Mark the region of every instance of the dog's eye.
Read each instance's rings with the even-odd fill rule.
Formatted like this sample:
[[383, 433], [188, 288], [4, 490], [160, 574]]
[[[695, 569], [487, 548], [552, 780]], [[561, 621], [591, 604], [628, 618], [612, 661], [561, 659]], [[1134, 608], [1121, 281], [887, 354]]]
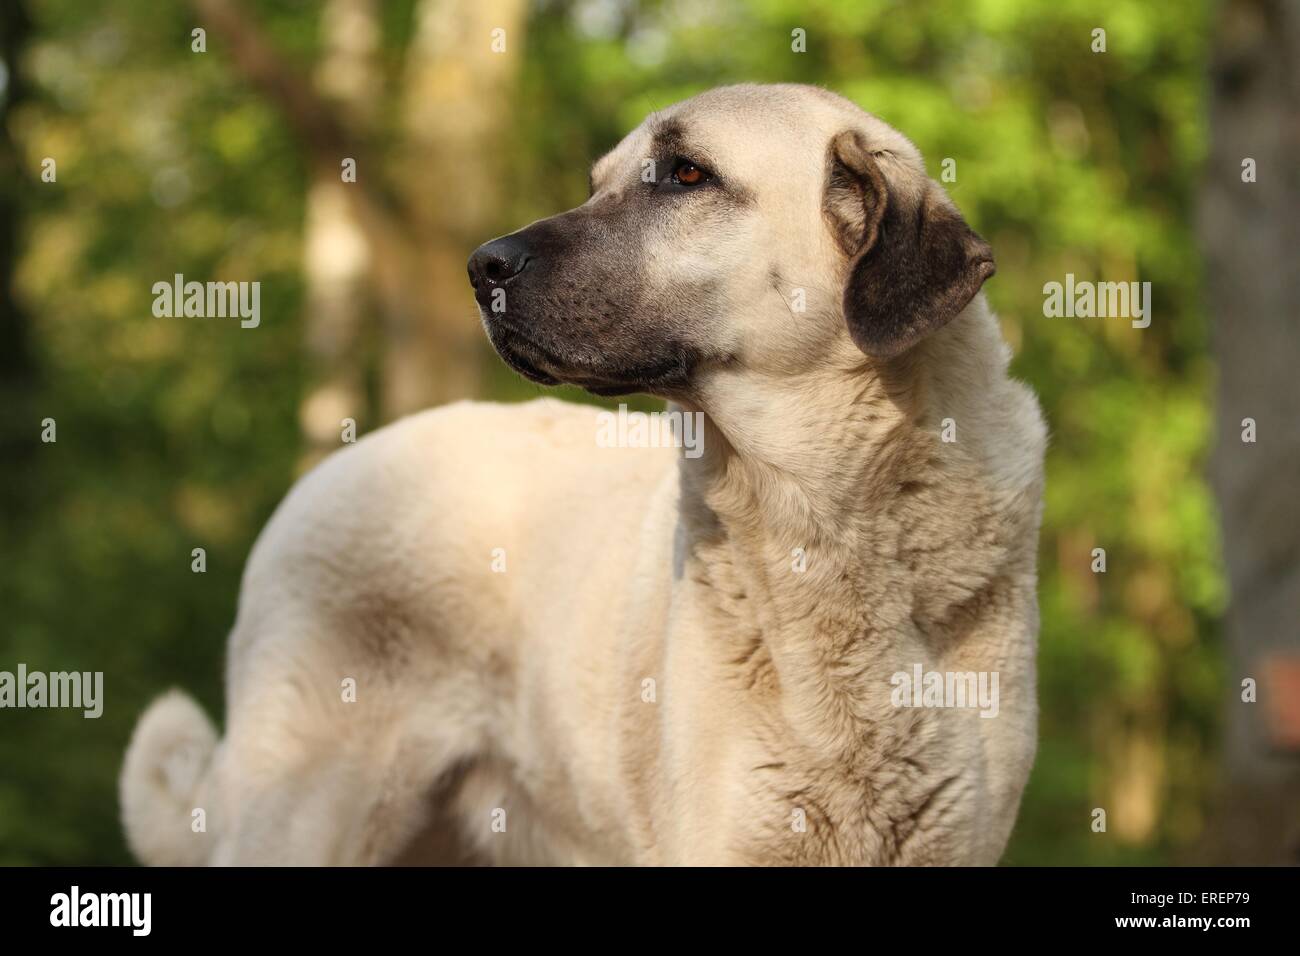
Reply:
[[709, 178], [709, 174], [695, 164], [685, 161], [680, 161], [675, 168], [672, 177], [674, 182], [680, 185], [691, 186], [702, 184]]

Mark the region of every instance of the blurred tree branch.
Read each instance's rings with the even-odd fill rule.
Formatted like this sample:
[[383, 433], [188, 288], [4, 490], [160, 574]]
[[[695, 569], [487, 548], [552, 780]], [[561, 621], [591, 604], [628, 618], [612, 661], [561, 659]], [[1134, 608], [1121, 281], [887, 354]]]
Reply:
[[307, 159], [337, 169], [338, 156], [357, 156], [360, 146], [344, 124], [339, 112], [314, 90], [308, 80], [293, 69], [266, 39], [257, 23], [238, 0], [193, 0], [193, 6], [204, 24], [223, 41], [233, 63], [243, 77], [260, 91], [278, 110], [308, 150]]
[[[517, 45], [523, 22], [523, 0], [488, 0], [469, 9], [427, 0], [416, 9], [417, 33], [411, 44], [405, 94], [406, 120], [399, 143], [389, 149], [402, 159], [401, 189], [387, 188], [382, 163], [366, 154], [364, 140], [348, 124], [344, 111], [284, 60], [239, 0], [192, 0], [201, 20], [222, 40], [237, 71], [276, 107], [302, 143], [316, 183], [340, 182], [340, 162], [347, 156], [357, 160], [358, 178], [341, 189], [369, 248], [367, 258], [382, 318], [385, 352], [382, 380], [382, 415], [390, 418], [438, 402], [469, 396], [477, 390], [480, 332], [463, 274], [467, 250], [488, 236], [483, 234], [499, 205], [487, 171], [495, 167], [488, 158], [507, 115], [510, 98], [502, 87], [514, 74], [513, 59], [489, 52], [490, 30], [505, 27]], [[448, 194], [440, 170], [479, 178]], [[465, 100], [469, 90], [487, 93], [471, 112]]]

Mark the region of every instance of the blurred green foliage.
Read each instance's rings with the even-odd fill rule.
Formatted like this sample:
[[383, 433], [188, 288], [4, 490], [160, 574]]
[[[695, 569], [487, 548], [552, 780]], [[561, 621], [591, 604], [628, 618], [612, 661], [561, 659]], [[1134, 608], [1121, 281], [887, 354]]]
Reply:
[[[549, 2], [532, 4], [520, 55], [501, 231], [585, 200], [587, 166], [651, 110], [714, 85], [745, 80], [819, 83], [841, 92], [914, 138], [938, 179], [944, 157], [957, 162], [950, 193], [998, 255], [998, 275], [985, 287], [1017, 354], [1014, 370], [1038, 391], [1053, 432], [1041, 553], [1040, 754], [1007, 859], [1008, 864], [1178, 862], [1198, 841], [1213, 784], [1220, 668], [1216, 623], [1224, 601], [1212, 504], [1201, 470], [1209, 440], [1207, 323], [1190, 223], [1206, 132], [1202, 106], [1208, 9], [1131, 0], [973, 0], [949, 3], [759, 0], [707, 3]], [[223, 642], [235, 608], [241, 566], [255, 535], [294, 478], [302, 447], [297, 413], [307, 379], [302, 356], [304, 155], [280, 116], [239, 79], [215, 42], [204, 56], [189, 52], [194, 17], [185, 5], [126, 0], [107, 6], [49, 0], [33, 7], [34, 29], [19, 63], [30, 97], [9, 116], [25, 178], [3, 182], [24, 209], [16, 287], [30, 329], [36, 377], [28, 403], [0, 409], [5, 436], [38, 436], [40, 418], [56, 418], [58, 443], [34, 446], [2, 506], [0, 668], [105, 670], [108, 705], [97, 722], [70, 711], [0, 713], [0, 863], [121, 863], [129, 860], [116, 821], [115, 774], [134, 719], [152, 695], [182, 684], [220, 715]], [[177, 272], [197, 278], [221, 273], [262, 280], [262, 328], [248, 335], [227, 324], [155, 320], [150, 285]], [[1152, 282], [1154, 321], [1142, 331], [1121, 320], [1044, 319], [1042, 286], [1070, 272], [1081, 278]], [[283, 56], [307, 68], [316, 54], [319, 12], [313, 3], [249, 4]], [[384, 75], [398, 76], [413, 32], [417, 0], [382, 4]], [[483, 351], [485, 398], [527, 397], [537, 393]], [[58, 184], [38, 181], [42, 157], [58, 156]], [[1109, 808], [1109, 833], [1090, 832], [1092, 807]], [[207, 548], [207, 574], [190, 572], [191, 548]], [[1096, 547], [1106, 548], [1107, 573], [1090, 571]], [[1106, 29], [1107, 52], [1092, 52], [1093, 29]], [[796, 29], [806, 30], [806, 53], [790, 49]]]

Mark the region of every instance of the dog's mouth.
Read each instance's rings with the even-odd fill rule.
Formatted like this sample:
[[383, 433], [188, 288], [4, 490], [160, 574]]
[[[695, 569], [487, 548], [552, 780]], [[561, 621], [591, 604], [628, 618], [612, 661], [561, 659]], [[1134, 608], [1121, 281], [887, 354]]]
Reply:
[[497, 325], [485, 323], [490, 341], [498, 353], [510, 368], [529, 380], [545, 386], [553, 386], [561, 383], [561, 378], [546, 371], [546, 367], [555, 368], [557, 363], [542, 349], [518, 333]]
[[560, 356], [555, 351], [540, 344], [531, 337], [495, 318], [484, 323], [491, 343], [509, 367], [527, 379], [543, 386], [572, 384], [603, 398], [644, 392], [671, 398], [685, 390], [693, 363], [684, 349], [668, 349], [653, 359], [640, 362], [633, 368], [593, 369], [589, 363]]

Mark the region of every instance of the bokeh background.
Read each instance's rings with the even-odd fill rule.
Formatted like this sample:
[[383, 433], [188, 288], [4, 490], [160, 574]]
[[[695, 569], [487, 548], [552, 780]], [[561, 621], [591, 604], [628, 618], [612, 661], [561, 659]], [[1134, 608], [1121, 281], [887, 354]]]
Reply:
[[[72, 711], [0, 711], [0, 864], [129, 863], [117, 822], [116, 771], [133, 722], [152, 695], [179, 683], [219, 716], [224, 645], [251, 541], [297, 475], [339, 443], [341, 418], [355, 418], [362, 433], [429, 404], [468, 396], [513, 401], [539, 394], [489, 353], [465, 278], [464, 259], [481, 241], [585, 200], [589, 164], [653, 109], [723, 82], [794, 81], [828, 85], [904, 131], [923, 149], [934, 178], [952, 157], [958, 178], [945, 186], [998, 256], [998, 275], [984, 288], [1016, 353], [1014, 372], [1037, 389], [1053, 431], [1041, 553], [1041, 745], [1007, 864], [1293, 862], [1298, 858], [1297, 740], [1286, 736], [1285, 690], [1297, 647], [1297, 465], [1295, 237], [1300, 44], [1295, 3], [985, 0], [945, 3], [830, 0], [533, 0], [114, 0], [5, 0], [0, 9], [0, 669], [105, 671], [107, 705], [99, 721]], [[261, 327], [243, 331], [235, 320], [154, 318], [152, 286], [178, 273], [197, 281], [261, 281]], [[1043, 284], [1077, 278], [1153, 283], [1153, 323], [1044, 318]], [[1240, 701], [1244, 677], [1262, 681], [1257, 704]], [[1258, 419], [1258, 443], [1240, 441], [1240, 418]], [[1242, 157], [1258, 160], [1258, 182], [1242, 183]], [[40, 442], [42, 419], [56, 419], [57, 443]], [[1092, 831], [1093, 808], [1107, 809], [1107, 832]], [[206, 573], [191, 571], [193, 548], [206, 549]], [[1093, 573], [1093, 548], [1106, 549], [1107, 573]], [[342, 182], [343, 159], [356, 160], [356, 183]], [[41, 181], [44, 158], [56, 160], [57, 181]]]

